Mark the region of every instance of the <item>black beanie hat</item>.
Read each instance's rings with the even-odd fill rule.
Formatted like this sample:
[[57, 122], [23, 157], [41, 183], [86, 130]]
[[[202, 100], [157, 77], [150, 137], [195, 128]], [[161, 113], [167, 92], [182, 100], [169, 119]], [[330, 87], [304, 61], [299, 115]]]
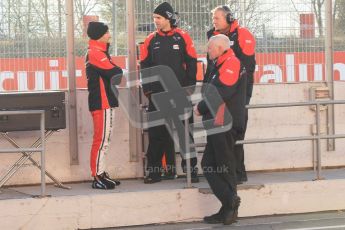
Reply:
[[156, 7], [156, 8], [153, 13], [156, 14], [160, 15], [166, 18], [167, 19], [172, 19], [173, 15], [174, 15], [174, 11], [171, 5], [167, 2], [164, 2], [162, 3]]
[[108, 30], [108, 26], [102, 22], [98, 22], [92, 21], [88, 23], [87, 35], [88, 35], [90, 39], [97, 40], [103, 36]]

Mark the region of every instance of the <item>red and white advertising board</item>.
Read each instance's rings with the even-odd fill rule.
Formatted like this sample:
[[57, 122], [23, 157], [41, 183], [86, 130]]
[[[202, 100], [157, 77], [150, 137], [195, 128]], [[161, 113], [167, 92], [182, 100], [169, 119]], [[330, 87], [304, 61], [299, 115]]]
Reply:
[[[47, 90], [62, 90], [68, 88], [68, 84], [65, 58], [10, 58], [6, 59], [0, 59], [0, 92], [9, 91], [24, 91]], [[256, 54], [257, 64], [255, 74], [255, 83], [296, 83], [320, 81], [325, 81], [325, 60], [324, 53], [320, 52], [304, 53], [299, 53], [260, 53]], [[345, 52], [335, 52], [334, 59], [334, 81], [345, 80]], [[77, 70], [76, 71], [77, 88], [87, 88], [85, 73], [84, 57], [78, 57], [76, 61]], [[113, 57], [113, 61], [118, 64], [121, 68], [126, 69], [126, 56]], [[198, 64], [198, 80], [202, 80], [202, 64]], [[200, 60], [205, 61], [205, 56], [200, 56]]]

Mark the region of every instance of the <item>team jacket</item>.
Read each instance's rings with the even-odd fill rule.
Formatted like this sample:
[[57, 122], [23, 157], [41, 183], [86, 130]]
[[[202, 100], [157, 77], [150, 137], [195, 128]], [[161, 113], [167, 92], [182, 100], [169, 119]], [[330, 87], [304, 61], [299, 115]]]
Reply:
[[[233, 119], [233, 125], [232, 127], [238, 130], [243, 129], [245, 122], [245, 112], [246, 84], [246, 75], [240, 75], [240, 62], [234, 53], [232, 49], [229, 48], [225, 53], [218, 58], [209, 73], [207, 84], [203, 89], [203, 97], [207, 98], [209, 103], [217, 103], [214, 108], [218, 108], [215, 116], [212, 115], [205, 99], [198, 103], [198, 110], [203, 117], [203, 121], [214, 119], [218, 125], [223, 125], [224, 115], [224, 105], [228, 108]], [[212, 100], [213, 93], [209, 92], [208, 84], [215, 86], [219, 95], [220, 95], [223, 101]]]
[[[254, 37], [252, 33], [248, 30], [246, 28], [240, 27], [236, 19], [231, 25], [229, 32], [226, 34], [229, 38], [231, 42], [231, 47], [234, 51], [236, 56], [241, 62], [241, 71], [245, 70], [247, 77], [248, 82], [247, 83], [247, 95], [251, 98], [253, 87], [255, 67], [256, 65], [255, 54], [255, 50], [256, 42]], [[207, 33], [208, 40], [212, 36], [220, 33], [213, 28]], [[212, 61], [208, 60], [208, 66], [211, 66], [213, 64]], [[207, 72], [211, 70], [208, 67], [205, 76], [208, 76]]]
[[[86, 56], [86, 73], [88, 85], [88, 90], [89, 94], [88, 98], [89, 110], [91, 111], [105, 109], [118, 106], [118, 101], [115, 95], [111, 89], [111, 78], [116, 75], [122, 74], [122, 69], [113, 63], [110, 56], [108, 52], [109, 44], [99, 42], [95, 40], [90, 40], [88, 50]], [[121, 80], [121, 77], [117, 77], [113, 83], [119, 84]]]
[[[145, 40], [140, 50], [140, 67], [143, 69], [159, 65], [164, 65], [170, 67], [173, 71], [182, 87], [195, 85], [196, 81], [197, 63], [197, 57], [193, 42], [188, 33], [178, 28], [173, 28], [171, 31], [165, 32], [158, 30], [150, 34]], [[145, 94], [156, 93], [164, 90], [158, 82], [143, 84], [143, 90]]]

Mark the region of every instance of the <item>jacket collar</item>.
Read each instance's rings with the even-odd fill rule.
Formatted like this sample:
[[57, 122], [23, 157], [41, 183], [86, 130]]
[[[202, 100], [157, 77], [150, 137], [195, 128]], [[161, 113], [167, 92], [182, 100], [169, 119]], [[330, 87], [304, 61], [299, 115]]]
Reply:
[[238, 20], [234, 20], [231, 24], [229, 32], [230, 33], [234, 32], [239, 26]]
[[166, 32], [164, 30], [164, 32], [160, 30], [155, 31], [160, 35], [163, 36], [170, 36], [174, 34], [176, 29], [177, 28], [172, 28], [171, 30]]
[[228, 49], [221, 55], [217, 58], [216, 65], [217, 67], [224, 63], [227, 59], [235, 55], [232, 49], [230, 48]]
[[109, 47], [110, 44], [109, 43], [105, 43], [97, 41], [98, 40], [91, 40], [93, 39], [89, 40], [89, 48], [97, 49], [103, 51], [107, 51]]

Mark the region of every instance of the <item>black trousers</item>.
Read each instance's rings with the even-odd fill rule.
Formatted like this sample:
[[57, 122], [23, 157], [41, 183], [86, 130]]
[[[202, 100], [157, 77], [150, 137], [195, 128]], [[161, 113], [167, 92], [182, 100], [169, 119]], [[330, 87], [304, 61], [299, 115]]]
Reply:
[[[149, 177], [156, 178], [161, 176], [162, 168], [162, 157], [165, 152], [167, 159], [171, 159], [175, 154], [174, 143], [172, 138], [168, 130], [165, 125], [149, 128], [148, 132], [149, 138], [149, 143], [147, 153], [146, 155], [147, 159], [147, 170], [149, 173]], [[175, 164], [171, 165], [171, 162], [167, 162], [167, 169], [175, 169]]]
[[[176, 163], [175, 150], [174, 145], [167, 145], [165, 149], [165, 156], [167, 167], [167, 168], [166, 172], [170, 174], [176, 174]], [[191, 168], [192, 172], [198, 173], [197, 164], [197, 157], [191, 157], [190, 160]], [[182, 159], [181, 164], [182, 169], [185, 174], [187, 170], [186, 167], [186, 160], [180, 153]], [[191, 143], [194, 144], [194, 140], [192, 136], [190, 136], [191, 140], [192, 140]], [[196, 152], [195, 148], [192, 148], [192, 151]], [[183, 143], [185, 142], [180, 140], [179, 143]]]
[[234, 196], [237, 195], [237, 189], [236, 168], [234, 151], [235, 139], [233, 136], [233, 131], [231, 130], [226, 132], [207, 136], [207, 142], [204, 153], [203, 158], [201, 163], [204, 175], [208, 182], [215, 196], [219, 199], [223, 206], [227, 207], [231, 207]]
[[[166, 155], [166, 160], [168, 172], [175, 173], [176, 171], [175, 156], [175, 152], [174, 141], [165, 125], [159, 125], [161, 126], [152, 127], [148, 129], [149, 143], [146, 155], [147, 159], [147, 169], [150, 177], [155, 178], [160, 177], [162, 170], [162, 159], [164, 152]], [[193, 171], [196, 167], [197, 163], [197, 158], [193, 157], [191, 160], [191, 165]], [[157, 111], [152, 101], [150, 99], [149, 104], [148, 111]], [[180, 135], [178, 135], [180, 145], [185, 145], [185, 139]], [[181, 164], [183, 170], [186, 166], [186, 160], [182, 156], [182, 162]], [[193, 115], [189, 119], [189, 123], [193, 123]], [[193, 137], [190, 134], [191, 142], [189, 143], [194, 143]], [[195, 151], [194, 146], [191, 151]], [[167, 122], [172, 122], [171, 120]]]
[[[234, 149], [235, 153], [236, 161], [236, 170], [237, 178], [239, 179], [245, 177], [247, 177], [246, 172], [246, 170], [244, 160], [244, 148], [243, 144], [239, 145], [235, 145]], [[248, 109], [245, 109], [245, 124], [243, 129], [240, 129], [236, 130], [235, 141], [240, 140], [244, 140], [246, 131], [247, 130], [248, 116]], [[248, 105], [250, 101], [251, 97], [247, 96], [246, 97], [246, 105]]]
[[[196, 157], [191, 157], [190, 160], [191, 167], [191, 171], [197, 173], [196, 164], [197, 166], [197, 157], [195, 156]], [[182, 159], [181, 164], [181, 166], [183, 170], [186, 174], [187, 169], [186, 168], [186, 160], [181, 154]], [[193, 114], [192, 115], [188, 120], [188, 125], [192, 124], [194, 123], [194, 119]], [[194, 144], [194, 139], [192, 135], [190, 134], [189, 136], [190, 140], [190, 144]], [[185, 144], [185, 140], [182, 140], [179, 135], [179, 141], [180, 145], [183, 144]], [[197, 155], [195, 147], [191, 147], [191, 152], [195, 153], [195, 155]], [[185, 123], [185, 121], [181, 121], [183, 122], [184, 125]]]
[[[156, 178], [160, 177], [163, 170], [162, 167], [162, 158], [164, 153], [166, 154], [167, 164], [167, 169], [175, 169], [175, 162], [170, 159], [175, 159], [174, 155], [175, 155], [174, 141], [170, 134], [166, 125], [161, 125], [159, 126], [152, 127], [148, 129], [148, 135], [149, 143], [146, 155], [147, 159], [147, 165], [146, 169], [149, 173], [149, 177]], [[151, 99], [149, 99], [148, 112], [157, 111]], [[167, 122], [172, 122], [171, 120]]]

